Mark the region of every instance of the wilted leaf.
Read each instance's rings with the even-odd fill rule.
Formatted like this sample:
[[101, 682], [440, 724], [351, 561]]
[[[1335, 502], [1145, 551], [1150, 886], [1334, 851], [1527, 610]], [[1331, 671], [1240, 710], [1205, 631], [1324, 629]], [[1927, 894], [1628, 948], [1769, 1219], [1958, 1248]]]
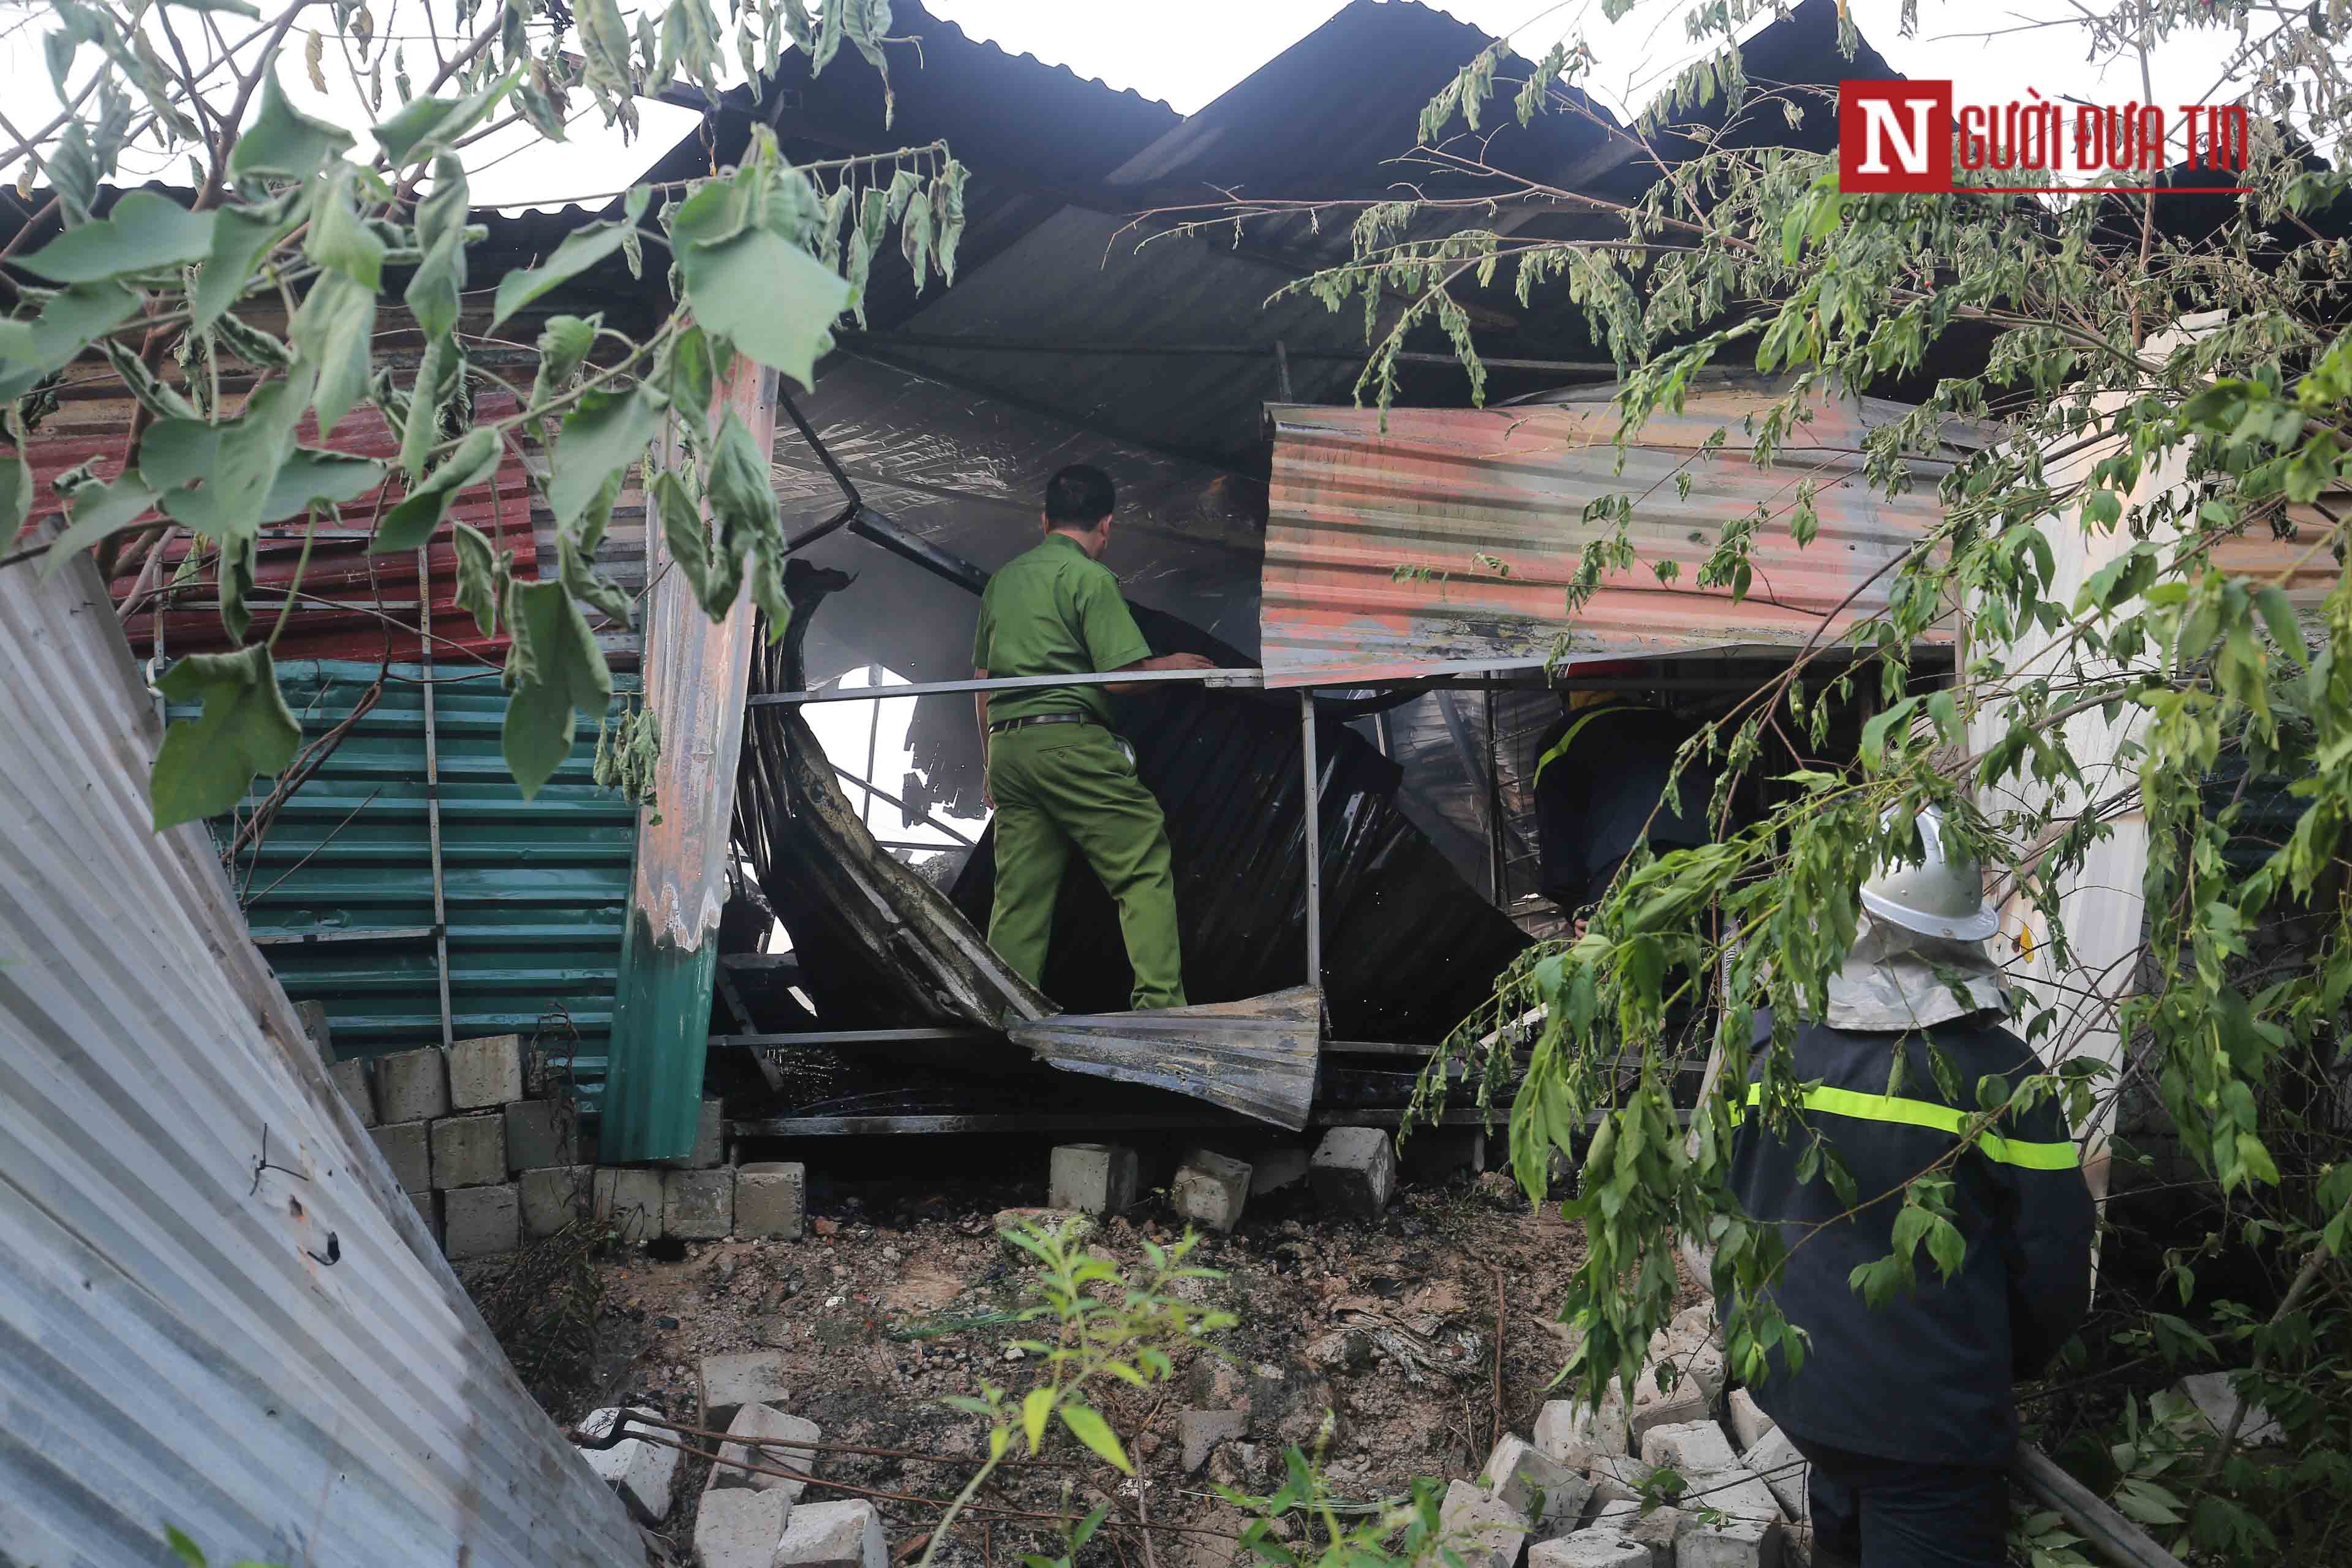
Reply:
[[475, 427], [466, 437], [446, 460], [383, 519], [368, 548], [371, 554], [415, 550], [429, 539], [457, 493], [475, 484], [496, 468], [499, 443], [497, 432], [488, 427]]
[[499, 283], [492, 321], [493, 328], [538, 298], [612, 255], [622, 244], [622, 225], [604, 224], [570, 233], [541, 268], [509, 272]]
[[435, 338], [453, 331], [458, 319], [460, 297], [467, 282], [466, 228], [469, 191], [462, 163], [446, 153], [435, 158], [433, 191], [417, 206], [416, 228], [423, 256], [403, 296], [425, 333]]
[[457, 584], [453, 598], [457, 609], [472, 614], [480, 635], [486, 638], [495, 634], [499, 606], [504, 602], [511, 574], [512, 552], [499, 552], [489, 538], [461, 520], [452, 524], [457, 560]]
[[[160, 507], [169, 517], [215, 541], [248, 536], [266, 520], [275, 487], [295, 449], [295, 433], [305, 402], [299, 384], [279, 378], [253, 392], [238, 417], [215, 426], [183, 420], [159, 421], [142, 440], [139, 457], [141, 478], [161, 492]], [[201, 488], [185, 488], [201, 477]]]
[[156, 829], [226, 812], [243, 797], [256, 774], [274, 774], [293, 760], [302, 731], [278, 691], [269, 647], [259, 644], [227, 654], [200, 654], [183, 657], [157, 684], [171, 701], [202, 703], [200, 718], [172, 722], [153, 766], [150, 787]]
[[513, 640], [507, 669], [511, 694], [503, 730], [503, 755], [526, 800], [533, 797], [572, 752], [578, 713], [598, 718], [604, 712], [611, 697], [611, 674], [581, 611], [562, 581], [514, 584], [509, 605], [509, 634]]
[[603, 320], [602, 312], [584, 318], [569, 315], [550, 316], [537, 340], [538, 369], [530, 396], [533, 406], [551, 400], [566, 389], [593, 346]]
[[372, 368], [372, 343], [377, 307], [377, 294], [339, 271], [320, 273], [290, 324], [289, 332], [299, 361], [317, 375], [315, 399], [320, 433], [328, 436], [349, 410], [367, 395]]
[[[393, 116], [373, 127], [373, 135], [393, 168], [401, 168], [413, 162], [421, 151], [449, 146], [478, 124], [520, 81], [522, 68], [518, 66], [478, 91], [456, 100], [427, 97], [412, 100]], [[436, 166], [436, 184], [443, 177]]]
[[51, 545], [40, 568], [44, 580], [56, 574], [74, 555], [128, 526], [153, 506], [157, 493], [133, 472], [125, 474], [110, 484], [85, 486], [74, 493], [69, 509], [70, 525]]
[[30, 389], [47, 374], [72, 362], [95, 340], [136, 315], [142, 301], [139, 292], [110, 280], [72, 286], [55, 295], [34, 321], [0, 321], [0, 401], [13, 400]]

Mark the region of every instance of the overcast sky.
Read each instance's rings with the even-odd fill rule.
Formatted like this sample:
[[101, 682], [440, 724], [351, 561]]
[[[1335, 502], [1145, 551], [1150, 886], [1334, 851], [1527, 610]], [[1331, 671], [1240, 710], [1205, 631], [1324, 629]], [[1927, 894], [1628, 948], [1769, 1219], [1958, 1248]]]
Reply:
[[[1327, 21], [1346, 0], [1187, 0], [1182, 5], [1122, 0], [930, 0], [934, 14], [994, 44], [1193, 112]], [[1898, 0], [1852, 0], [1863, 33], [1906, 76], [1953, 78], [1960, 100], [2003, 102], [2035, 88], [2044, 95], [2119, 101], [2142, 96], [2137, 65], [2087, 64], [2081, 31], [2027, 28], [2024, 17], [2065, 14], [2065, 0], [2024, 0], [2013, 6], [1968, 0], [1924, 0], [1918, 37], [1900, 36]], [[1589, 87], [1622, 112], [1645, 103], [1694, 54], [1683, 26], [1691, 0], [1648, 0], [1615, 26], [1602, 19], [1601, 0], [1452, 0], [1439, 7], [1486, 31], [1509, 36], [1523, 54], [1538, 56], [1557, 38], [1584, 37], [1600, 60]], [[693, 112], [646, 101], [642, 133], [632, 145], [583, 109], [568, 146], [534, 146], [520, 127], [467, 151], [477, 203], [551, 205], [612, 193], [693, 129]], [[14, 122], [37, 121], [54, 100], [40, 59], [39, 35], [49, 29], [47, 6], [0, 0], [0, 74]], [[2155, 62], [2155, 100], [2168, 107], [2213, 96], [2215, 62], [2225, 51], [2227, 35], [2208, 32], [2163, 50]], [[303, 108], [363, 129], [370, 117], [349, 91], [331, 41], [326, 58], [330, 94], [312, 91], [296, 49], [289, 50], [280, 79]], [[134, 152], [125, 156], [131, 178], [186, 182], [185, 163]], [[913, 72], [912, 50], [898, 49], [893, 70]]]

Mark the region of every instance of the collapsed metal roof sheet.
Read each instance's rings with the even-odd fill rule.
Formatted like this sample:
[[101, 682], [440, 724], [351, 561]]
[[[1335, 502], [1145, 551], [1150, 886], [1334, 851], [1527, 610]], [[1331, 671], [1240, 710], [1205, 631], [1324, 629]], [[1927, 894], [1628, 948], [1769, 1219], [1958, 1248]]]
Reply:
[[164, 1528], [184, 1530], [216, 1563], [247, 1559], [406, 1568], [431, 1562], [493, 1568], [635, 1568], [645, 1549], [624, 1509], [525, 1393], [383, 1158], [342, 1100], [256, 949], [201, 825], [154, 831], [145, 776], [162, 726], [91, 562], [81, 558], [47, 583], [28, 570], [0, 574], [0, 805], [14, 830], [0, 852], [0, 1365], [9, 1416], [0, 1426], [0, 1555], [12, 1563], [118, 1564], [175, 1562]]
[[[1885, 607], [1884, 570], [1941, 515], [1934, 487], [1949, 458], [1916, 458], [1913, 489], [1888, 499], [1863, 480], [1862, 434], [1907, 411], [1877, 400], [1821, 400], [1769, 470], [1748, 460], [1742, 422], [1770, 401], [1771, 392], [1746, 378], [1693, 393], [1681, 415], [1658, 415], [1622, 453], [1612, 444], [1619, 422], [1605, 386], [1569, 401], [1481, 410], [1277, 407], [1261, 618], [1261, 653], [1269, 685], [1347, 684], [1450, 671], [1539, 667], [1551, 658], [1653, 657], [1746, 647], [1790, 647]], [[1635, 566], [1605, 575], [1601, 588], [1571, 615], [1566, 600], [1588, 542], [1612, 536], [1614, 523], [1585, 521], [1587, 505], [1617, 492], [1633, 495]], [[1744, 599], [1695, 580], [1727, 524], [1761, 509], [1768, 514], [1752, 548], [1753, 584]], [[1801, 482], [1817, 484], [1818, 537], [1801, 546], [1789, 527]], [[1676, 580], [1662, 583], [1652, 567], [1667, 561], [1680, 568]], [[1710, 437], [1728, 426], [1723, 450], [1709, 450]]]

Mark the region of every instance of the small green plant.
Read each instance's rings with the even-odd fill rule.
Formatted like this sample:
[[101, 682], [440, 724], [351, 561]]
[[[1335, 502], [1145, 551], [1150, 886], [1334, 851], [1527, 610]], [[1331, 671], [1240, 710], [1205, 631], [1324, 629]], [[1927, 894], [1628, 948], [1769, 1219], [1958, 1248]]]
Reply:
[[[1335, 1423], [1327, 1414], [1311, 1457], [1295, 1445], [1285, 1452], [1286, 1477], [1283, 1486], [1271, 1495], [1256, 1496], [1222, 1486], [1213, 1488], [1225, 1501], [1253, 1517], [1241, 1536], [1241, 1544], [1259, 1561], [1289, 1568], [1377, 1568], [1391, 1563], [1460, 1563], [1459, 1555], [1447, 1546], [1440, 1515], [1443, 1485], [1429, 1478], [1413, 1478], [1408, 1497], [1382, 1500], [1370, 1507], [1334, 1496], [1320, 1461]], [[1286, 1520], [1294, 1514], [1305, 1517], [1309, 1528], [1305, 1539], [1293, 1541]]]
[[[1096, 1402], [1109, 1381], [1141, 1388], [1167, 1380], [1175, 1369], [1171, 1352], [1236, 1324], [1234, 1314], [1197, 1307], [1174, 1293], [1180, 1280], [1220, 1279], [1219, 1273], [1185, 1263], [1199, 1240], [1192, 1232], [1170, 1248], [1144, 1241], [1149, 1268], [1139, 1280], [1130, 1281], [1115, 1261], [1087, 1251], [1082, 1245], [1087, 1221], [1073, 1219], [1055, 1227], [1021, 1225], [1003, 1233], [1006, 1240], [1036, 1258], [1035, 1301], [1021, 1310], [1021, 1321], [1053, 1325], [1053, 1338], [1015, 1341], [1014, 1347], [1040, 1361], [1042, 1377], [1017, 1401], [1009, 1390], [982, 1379], [980, 1395], [951, 1398], [948, 1404], [992, 1421], [987, 1460], [960, 1492], [933, 1531], [921, 1563], [928, 1567], [959, 1516], [1009, 1454], [1017, 1436], [1035, 1457], [1057, 1425], [1103, 1460], [1131, 1476], [1136, 1467]], [[1098, 1509], [1066, 1533], [1065, 1564], [1100, 1523], [1106, 1510]], [[1029, 1568], [1050, 1567], [1055, 1560], [1032, 1558]]]

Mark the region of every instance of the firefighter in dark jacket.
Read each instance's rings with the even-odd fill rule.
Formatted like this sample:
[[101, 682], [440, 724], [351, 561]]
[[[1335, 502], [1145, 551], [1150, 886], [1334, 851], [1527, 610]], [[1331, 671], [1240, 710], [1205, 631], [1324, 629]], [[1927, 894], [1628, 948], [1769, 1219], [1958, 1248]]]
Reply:
[[[1811, 1463], [1810, 1503], [1818, 1563], [1890, 1568], [1937, 1563], [1990, 1568], [2005, 1561], [2008, 1469], [2018, 1436], [2011, 1382], [2037, 1374], [2087, 1314], [2095, 1214], [2063, 1110], [2046, 1097], [2029, 1112], [2005, 1112], [1952, 1160], [1960, 1132], [1977, 1124], [1977, 1085], [1993, 1076], [2012, 1087], [2046, 1068], [2003, 1022], [2009, 1000], [1983, 942], [1999, 929], [1975, 863], [1944, 843], [1941, 820], [1923, 812], [1917, 821], [1926, 860], [1881, 869], [1860, 891], [1865, 915], [1851, 954], [1829, 987], [1826, 1016], [1795, 1032], [1795, 1077], [1804, 1085], [1802, 1122], [1776, 1138], [1751, 1111], [1735, 1139], [1733, 1184], [1750, 1215], [1777, 1226], [1789, 1255], [1769, 1294], [1811, 1341], [1801, 1372], [1790, 1373], [1775, 1352], [1771, 1374], [1751, 1394]], [[1967, 1246], [1961, 1268], [1948, 1279], [1922, 1246], [1911, 1287], [1873, 1309], [1850, 1279], [1857, 1268], [1887, 1258], [1907, 1184], [1943, 1161], [1952, 1222]], [[1851, 1213], [1819, 1169], [1798, 1173], [1814, 1137], [1832, 1147], [1852, 1177], [1859, 1211]], [[1961, 1092], [1958, 1105], [1940, 1091], [1930, 1041]], [[1773, 1023], [1760, 1016], [1757, 1042], [1769, 1038]]]

